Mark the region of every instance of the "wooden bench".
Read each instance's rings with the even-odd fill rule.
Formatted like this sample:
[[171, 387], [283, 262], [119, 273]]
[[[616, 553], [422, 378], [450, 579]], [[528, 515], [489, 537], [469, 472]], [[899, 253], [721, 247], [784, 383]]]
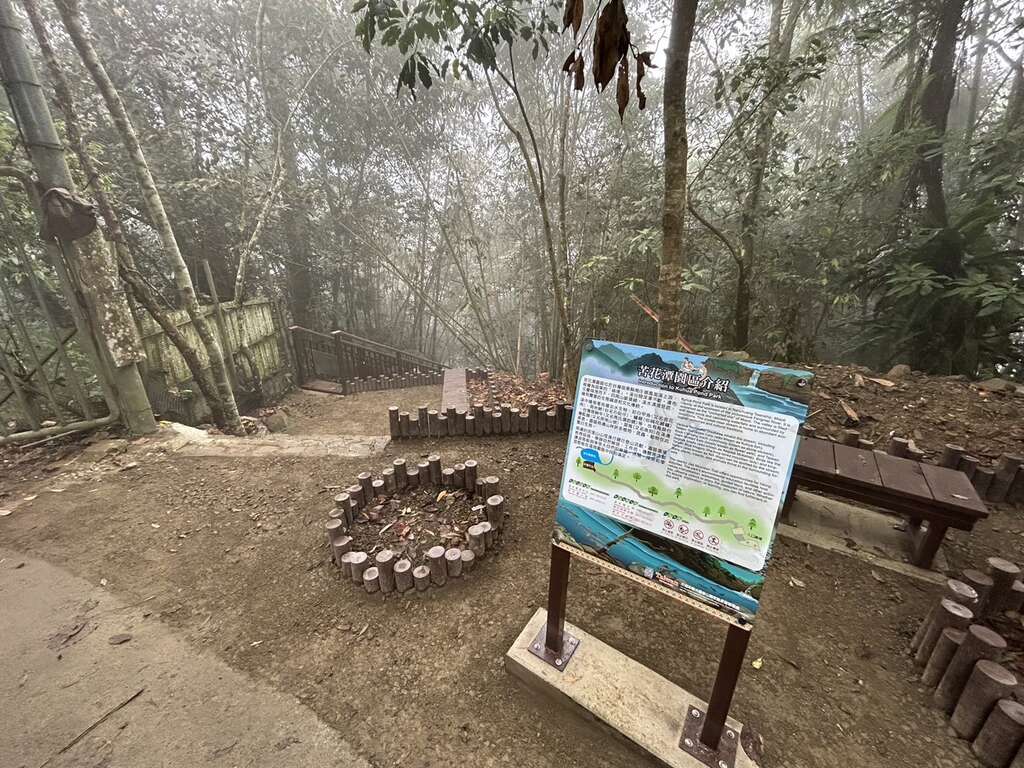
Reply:
[[[909, 518], [912, 538], [912, 562], [919, 567], [929, 568], [948, 528], [971, 530], [976, 522], [987, 517], [988, 511], [970, 481], [962, 472], [866, 449], [856, 448], [827, 440], [802, 436], [791, 480], [783, 507], [783, 518], [785, 522], [797, 487], [821, 492], [869, 504]], [[921, 521], [928, 521], [923, 531]]]

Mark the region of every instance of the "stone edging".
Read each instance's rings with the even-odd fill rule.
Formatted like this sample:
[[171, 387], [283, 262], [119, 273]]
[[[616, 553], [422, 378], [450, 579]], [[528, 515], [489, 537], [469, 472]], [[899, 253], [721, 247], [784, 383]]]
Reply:
[[[501, 550], [507, 514], [506, 499], [500, 492], [500, 480], [497, 476], [478, 477], [478, 462], [472, 460], [442, 468], [441, 456], [434, 454], [414, 466], [409, 467], [405, 459], [397, 459], [375, 479], [370, 472], [360, 472], [356, 482], [334, 498], [335, 506], [325, 527], [333, 561], [341, 570], [344, 577], [370, 594], [383, 594], [419, 592], [444, 587], [448, 580], [463, 577], [473, 571], [476, 563]], [[363, 551], [353, 551], [350, 533], [356, 524], [356, 515], [373, 501], [402, 496], [403, 492], [421, 487], [452, 491], [462, 490], [471, 498], [481, 502], [472, 507], [480, 521], [467, 528], [462, 546], [447, 547], [435, 546], [425, 553], [425, 562], [416, 564], [406, 558], [398, 559], [391, 549], [383, 549], [372, 555]]]

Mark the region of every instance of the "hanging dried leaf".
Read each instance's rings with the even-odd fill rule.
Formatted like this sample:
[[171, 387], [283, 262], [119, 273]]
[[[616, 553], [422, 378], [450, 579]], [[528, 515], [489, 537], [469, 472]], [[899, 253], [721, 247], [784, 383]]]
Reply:
[[654, 69], [658, 67], [652, 63], [653, 52], [649, 51], [639, 53], [637, 56], [638, 61], [640, 61], [648, 68]]
[[575, 65], [575, 76], [574, 89], [577, 91], [583, 91], [585, 84], [585, 62], [584, 57], [581, 55], [577, 57]]
[[598, 89], [603, 91], [615, 74], [617, 64], [629, 51], [629, 33], [627, 27], [628, 18], [622, 0], [609, 0], [599, 16], [593, 44], [594, 59], [593, 66], [594, 79]]
[[644, 110], [646, 105], [646, 97], [642, 89], [641, 83], [645, 73], [645, 64], [643, 58], [639, 54], [636, 58], [636, 92], [638, 100], [638, 105], [640, 110]]
[[572, 25], [574, 33], [574, 39], [578, 36], [582, 23], [585, 6], [584, 0], [575, 0], [574, 9], [574, 14], [572, 20]]
[[624, 57], [619, 65], [619, 69], [617, 83], [617, 103], [620, 122], [623, 120], [625, 111], [629, 101], [630, 93], [630, 88], [628, 58]]
[[575, 48], [568, 56], [563, 64], [562, 71], [568, 73], [572, 72], [575, 67], [576, 53]]
[[563, 31], [572, 25], [574, 32], [574, 37], [578, 35], [582, 22], [584, 7], [584, 0], [566, 0], [563, 12]]

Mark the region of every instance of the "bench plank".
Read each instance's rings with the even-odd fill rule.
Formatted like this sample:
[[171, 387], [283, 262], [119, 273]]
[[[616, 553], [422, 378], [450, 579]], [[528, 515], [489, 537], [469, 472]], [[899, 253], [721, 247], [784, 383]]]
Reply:
[[876, 453], [875, 457], [882, 483], [886, 489], [904, 495], [926, 500], [935, 500], [931, 490], [920, 468], [920, 464], [913, 460], [895, 457], [884, 453]]
[[882, 482], [876, 462], [874, 452], [841, 444], [834, 444], [836, 470], [838, 475], [858, 480], [863, 482], [881, 486]]
[[979, 497], [974, 487], [963, 472], [934, 465], [921, 463], [921, 470], [936, 500], [948, 505], [956, 506], [973, 511], [982, 517], [987, 513], [987, 509]]
[[799, 444], [796, 462], [800, 467], [827, 473], [835, 473], [835, 467], [834, 442], [801, 436]]

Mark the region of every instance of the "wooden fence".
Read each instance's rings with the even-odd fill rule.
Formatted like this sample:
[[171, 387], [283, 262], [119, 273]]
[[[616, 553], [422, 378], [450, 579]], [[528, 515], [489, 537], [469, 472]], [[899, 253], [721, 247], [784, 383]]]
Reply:
[[[290, 369], [282, 314], [279, 306], [269, 298], [247, 300], [241, 308], [233, 302], [200, 308], [204, 317], [212, 318], [211, 327], [217, 334], [227, 362], [239, 405], [243, 409], [280, 396], [289, 388], [288, 373]], [[147, 393], [154, 410], [160, 417], [195, 424], [209, 418], [209, 412], [185, 362], [157, 324], [147, 316], [142, 321], [142, 339], [147, 358], [144, 372]], [[183, 310], [176, 310], [170, 314], [176, 326], [197, 351], [205, 369], [209, 364], [204, 347], [192, 322]]]
[[339, 330], [326, 334], [293, 325], [290, 330], [296, 361], [296, 370], [300, 385], [308, 385], [317, 382], [334, 382], [340, 384], [341, 393], [346, 394], [363, 391], [414, 386], [440, 382], [446, 366], [419, 354], [405, 351]]

